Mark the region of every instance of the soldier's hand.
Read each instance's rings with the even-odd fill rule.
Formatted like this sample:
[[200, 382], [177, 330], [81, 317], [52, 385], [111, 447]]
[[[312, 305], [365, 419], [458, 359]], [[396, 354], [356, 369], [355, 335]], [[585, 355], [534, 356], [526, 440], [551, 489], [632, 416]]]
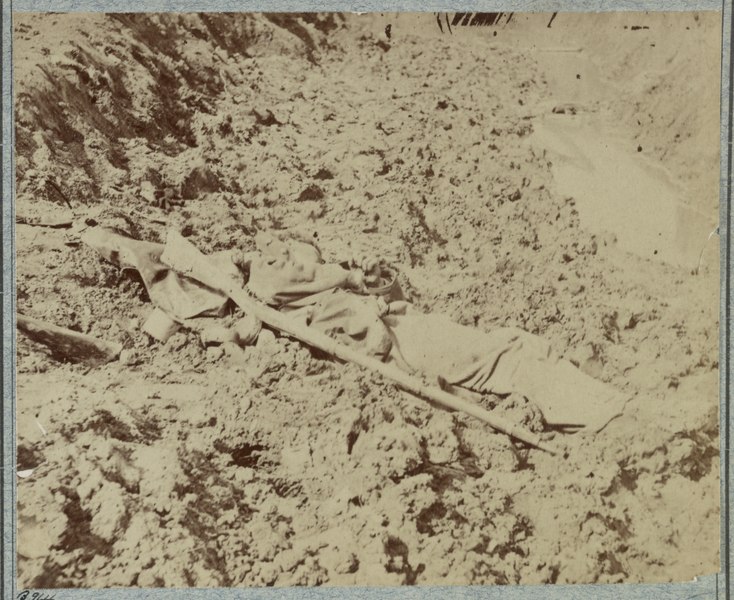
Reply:
[[364, 274], [365, 283], [370, 284], [376, 283], [379, 279], [381, 268], [380, 270], [381, 260], [373, 257], [354, 257], [351, 262], [351, 265], [361, 270]]

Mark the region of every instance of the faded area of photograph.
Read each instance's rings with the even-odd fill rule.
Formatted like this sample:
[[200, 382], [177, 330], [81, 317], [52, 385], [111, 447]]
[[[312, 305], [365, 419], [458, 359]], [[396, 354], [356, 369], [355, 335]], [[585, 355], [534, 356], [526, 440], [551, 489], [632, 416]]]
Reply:
[[14, 70], [16, 135], [18, 588], [444, 585], [654, 582], [685, 581], [719, 570], [718, 260], [720, 13], [476, 14], [37, 14], [14, 14]]

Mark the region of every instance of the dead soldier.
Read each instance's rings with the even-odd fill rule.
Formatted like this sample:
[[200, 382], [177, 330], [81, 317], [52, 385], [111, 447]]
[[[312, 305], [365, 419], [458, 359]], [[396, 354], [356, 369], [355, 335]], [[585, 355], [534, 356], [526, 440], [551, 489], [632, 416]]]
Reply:
[[[598, 431], [619, 414], [628, 398], [613, 388], [583, 373], [568, 361], [559, 358], [544, 339], [517, 328], [504, 327], [488, 332], [458, 324], [443, 315], [421, 313], [405, 300], [390, 271], [373, 260], [337, 264], [324, 262], [318, 249], [311, 244], [294, 239], [282, 239], [260, 231], [255, 238], [256, 250], [239, 256], [226, 253], [210, 256], [263, 303], [275, 308], [292, 320], [335, 339], [340, 343], [390, 364], [405, 372], [425, 375], [456, 394], [487, 393], [498, 395], [520, 394], [540, 408], [547, 425], [558, 428], [579, 428], [592, 432]], [[152, 300], [173, 322], [182, 322], [193, 317], [221, 315], [228, 300], [226, 296], [171, 268], [166, 260], [164, 245], [138, 241], [109, 230], [97, 227], [86, 232], [83, 239], [104, 257], [124, 268], [136, 269], [140, 274]], [[251, 342], [259, 329], [259, 324], [252, 330]]]

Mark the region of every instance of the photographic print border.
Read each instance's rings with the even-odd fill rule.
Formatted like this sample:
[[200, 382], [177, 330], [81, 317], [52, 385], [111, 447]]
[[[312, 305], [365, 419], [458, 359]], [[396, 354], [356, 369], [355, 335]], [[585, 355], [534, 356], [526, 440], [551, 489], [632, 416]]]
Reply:
[[405, 11], [438, 12], [501, 10], [525, 12], [698, 11], [722, 11], [720, 241], [721, 270], [720, 293], [720, 376], [721, 572], [688, 583], [595, 585], [406, 587], [396, 588], [366, 587], [195, 589], [77, 589], [25, 590], [27, 600], [78, 598], [117, 600], [137, 598], [164, 600], [182, 597], [202, 599], [306, 598], [311, 599], [344, 598], [351, 600], [374, 598], [523, 598], [621, 599], [650, 598], [729, 598], [732, 592], [730, 524], [733, 497], [731, 488], [732, 466], [730, 461], [732, 370], [731, 346], [732, 302], [731, 283], [732, 269], [730, 235], [732, 224], [732, 124], [731, 115], [734, 105], [732, 91], [732, 0], [649, 0], [590, 2], [565, 0], [510, 0], [449, 2], [408, 0], [390, 3], [376, 0], [349, 2], [333, 0], [147, 0], [3, 0], [0, 21], [2, 40], [2, 203], [1, 213], [3, 275], [2, 280], [2, 312], [3, 363], [1, 379], [3, 393], [2, 428], [2, 500], [0, 515], [2, 522], [2, 598], [24, 597], [24, 590], [16, 590], [15, 360], [15, 288], [14, 201], [14, 148], [12, 16], [14, 12], [317, 12], [336, 11], [359, 12], [392, 12]]

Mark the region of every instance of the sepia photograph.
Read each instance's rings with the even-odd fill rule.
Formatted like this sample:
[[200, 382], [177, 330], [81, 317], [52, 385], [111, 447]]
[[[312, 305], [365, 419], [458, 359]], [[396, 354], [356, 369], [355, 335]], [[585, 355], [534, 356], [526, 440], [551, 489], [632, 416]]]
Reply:
[[720, 571], [719, 361], [720, 255], [719, 223], [722, 12], [487, 13], [99, 13], [14, 13], [12, 22], [15, 147], [17, 538], [17, 589], [98, 588], [238, 588], [309, 586], [438, 586], [688, 582]]

